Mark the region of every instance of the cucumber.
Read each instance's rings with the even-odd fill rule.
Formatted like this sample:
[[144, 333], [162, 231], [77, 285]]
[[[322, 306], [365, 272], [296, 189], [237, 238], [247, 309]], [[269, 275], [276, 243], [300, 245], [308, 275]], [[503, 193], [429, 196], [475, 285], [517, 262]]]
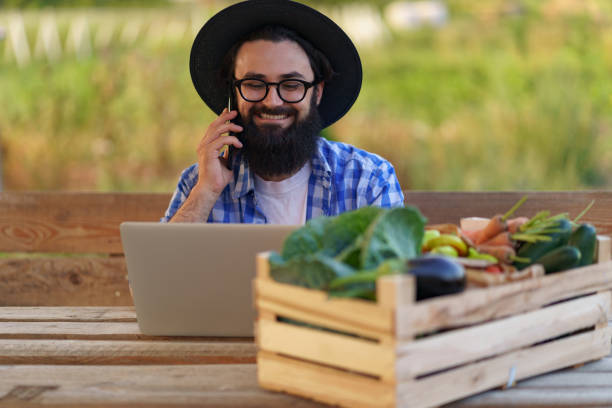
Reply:
[[519, 270], [537, 262], [541, 257], [557, 248], [567, 244], [572, 232], [572, 225], [570, 221], [566, 219], [561, 219], [550, 229], [560, 230], [557, 232], [546, 234], [551, 237], [551, 241], [542, 241], [534, 243], [526, 243], [520, 247], [517, 253], [517, 257], [529, 259], [529, 262], [515, 262], [514, 266], [516, 266]]
[[590, 224], [581, 224], [571, 235], [567, 244], [579, 249], [581, 253], [581, 258], [578, 266], [584, 266], [592, 264], [594, 262], [596, 245], [597, 243], [596, 231], [595, 227]]
[[544, 267], [546, 274], [548, 274], [562, 271], [576, 267], [579, 263], [581, 258], [581, 253], [575, 246], [565, 245], [553, 250], [540, 258], [540, 259], [536, 262]]

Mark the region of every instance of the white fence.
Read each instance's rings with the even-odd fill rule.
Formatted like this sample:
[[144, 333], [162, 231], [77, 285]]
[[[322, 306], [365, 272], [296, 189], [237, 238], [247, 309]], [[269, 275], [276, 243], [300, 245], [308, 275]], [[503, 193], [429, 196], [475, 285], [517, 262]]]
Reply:
[[0, 47], [4, 46], [3, 61], [13, 61], [21, 67], [37, 59], [45, 59], [50, 62], [54, 62], [65, 56], [80, 58], [88, 57], [98, 50], [110, 47], [124, 46], [129, 47], [135, 44], [154, 47], [167, 42], [190, 41], [211, 13], [203, 10], [198, 10], [190, 13], [180, 12], [166, 13], [162, 11], [150, 11], [139, 15], [132, 10], [127, 12], [115, 11], [111, 12], [87, 10], [83, 12], [63, 11], [47, 11], [20, 13], [16, 12], [0, 14]]
[[[16, 12], [0, 12], [0, 48], [4, 46], [3, 61], [13, 61], [20, 66], [25, 66], [33, 60], [45, 59], [50, 62], [57, 62], [61, 57], [84, 58], [101, 49], [118, 46], [130, 47], [138, 42], [140, 46], [157, 46], [163, 42], [191, 41], [203, 24], [216, 10], [198, 8], [188, 9], [179, 8], [163, 10], [85, 10], [81, 11], [65, 10]], [[359, 47], [373, 46], [390, 38], [390, 30], [414, 29], [424, 25], [438, 26], [446, 22], [446, 7], [440, 0], [401, 1], [390, 4], [384, 13], [365, 2], [322, 10], [343, 28]]]

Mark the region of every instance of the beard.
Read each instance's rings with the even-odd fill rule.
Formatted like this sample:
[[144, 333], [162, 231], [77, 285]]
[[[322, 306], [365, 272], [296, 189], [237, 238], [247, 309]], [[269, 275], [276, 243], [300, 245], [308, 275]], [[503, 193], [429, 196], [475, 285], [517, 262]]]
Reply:
[[[316, 103], [316, 93], [313, 93], [310, 104], [309, 114], [301, 120], [297, 119], [298, 111], [292, 107], [280, 107], [273, 109], [257, 106], [251, 107], [248, 117], [243, 119], [244, 123], [241, 139], [244, 145], [241, 150], [254, 173], [263, 178], [275, 177], [293, 174], [303, 166], [313, 155], [316, 149], [320, 131], [322, 130], [322, 121]], [[287, 115], [292, 116], [296, 119], [287, 129], [283, 129], [276, 125], [257, 126], [253, 121], [253, 117], [261, 113], [276, 115]]]

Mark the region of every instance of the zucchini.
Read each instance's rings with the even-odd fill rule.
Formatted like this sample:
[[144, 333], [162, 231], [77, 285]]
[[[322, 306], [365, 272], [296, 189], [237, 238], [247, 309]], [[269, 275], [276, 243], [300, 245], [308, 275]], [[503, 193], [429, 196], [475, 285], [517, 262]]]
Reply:
[[561, 219], [554, 225], [551, 228], [559, 231], [546, 234], [552, 239], [549, 241], [541, 241], [534, 243], [526, 243], [521, 246], [517, 253], [517, 257], [529, 259], [529, 262], [515, 262], [514, 266], [516, 266], [519, 270], [537, 262], [541, 257], [557, 248], [567, 244], [572, 232], [572, 225], [570, 221], [566, 219]]
[[579, 264], [581, 257], [581, 253], [575, 246], [565, 245], [553, 250], [540, 258], [537, 263], [542, 265], [544, 267], [546, 274], [558, 272], [573, 268]]
[[590, 224], [581, 224], [571, 235], [569, 239], [568, 244], [573, 246], [579, 249], [581, 253], [581, 258], [578, 266], [584, 266], [592, 264], [594, 262], [596, 245], [597, 243], [596, 231], [595, 227]]

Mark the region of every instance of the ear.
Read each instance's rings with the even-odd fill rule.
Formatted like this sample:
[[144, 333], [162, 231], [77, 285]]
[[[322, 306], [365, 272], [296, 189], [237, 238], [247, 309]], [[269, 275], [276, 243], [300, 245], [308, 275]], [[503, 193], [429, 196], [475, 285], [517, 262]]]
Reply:
[[318, 107], [320, 103], [322, 98], [324, 87], [324, 82], [320, 82], [319, 84], [315, 85], [315, 87], [317, 90], [317, 105]]

